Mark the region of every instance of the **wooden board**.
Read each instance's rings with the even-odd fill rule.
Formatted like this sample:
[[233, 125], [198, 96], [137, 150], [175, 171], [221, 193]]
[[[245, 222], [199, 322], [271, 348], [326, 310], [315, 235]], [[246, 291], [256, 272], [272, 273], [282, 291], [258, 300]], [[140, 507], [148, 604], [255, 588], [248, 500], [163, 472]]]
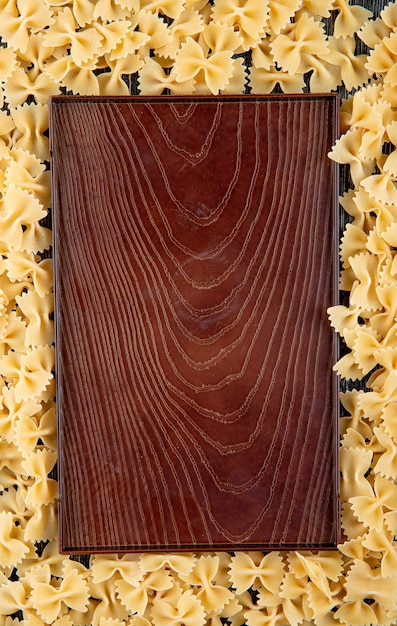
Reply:
[[334, 94], [260, 97], [143, 98], [54, 97], [51, 102], [51, 145], [52, 149], [60, 502], [60, 548], [65, 552], [302, 548], [334, 548], [339, 540], [339, 497], [337, 391], [331, 368], [337, 353], [325, 310], [336, 302], [336, 209], [337, 167], [326, 157], [338, 133], [338, 98]]

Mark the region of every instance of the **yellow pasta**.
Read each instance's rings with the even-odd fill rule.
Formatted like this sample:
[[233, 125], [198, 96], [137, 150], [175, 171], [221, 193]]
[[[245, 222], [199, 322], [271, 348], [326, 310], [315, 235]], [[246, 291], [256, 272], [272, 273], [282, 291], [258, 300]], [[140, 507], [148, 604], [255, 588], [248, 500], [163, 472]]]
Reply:
[[87, 68], [82, 68], [75, 64], [71, 57], [66, 55], [58, 59], [53, 59], [46, 63], [45, 72], [55, 81], [68, 90], [72, 90], [75, 94], [86, 95], [99, 95], [99, 85], [97, 77], [91, 69]]
[[299, 7], [300, 3], [298, 0], [268, 0], [269, 10], [269, 25], [272, 31], [277, 34], [287, 25]]
[[55, 500], [58, 494], [57, 483], [54, 479], [48, 478], [48, 474], [53, 468], [55, 464], [57, 456], [55, 451], [45, 450], [38, 450], [37, 452], [30, 454], [26, 460], [22, 463], [25, 474], [34, 478], [34, 483], [29, 487], [26, 499], [27, 506], [31, 505], [36, 506], [47, 505]]
[[2, 17], [0, 25], [0, 36], [11, 45], [14, 50], [24, 53], [27, 49], [29, 44], [29, 38], [31, 33], [36, 33], [45, 29], [53, 23], [53, 19], [51, 10], [45, 2], [38, 3], [33, 0], [18, 0], [18, 3], [8, 2], [2, 11]]
[[[397, 396], [397, 179], [397, 4], [391, 2], [375, 20], [360, 4], [342, 0], [264, 0], [260, 2], [225, 0], [111, 0], [1, 0], [0, 34], [6, 47], [0, 47], [0, 97], [6, 108], [0, 112], [0, 363], [0, 602], [1, 624], [15, 624], [12, 614], [21, 609], [25, 624], [114, 626], [161, 624], [257, 626], [267, 624], [392, 624], [397, 620], [397, 557], [393, 539], [397, 534]], [[341, 422], [342, 524], [346, 539], [336, 553], [259, 553], [96, 555], [87, 567], [57, 553], [56, 484], [49, 475], [56, 458], [56, 441], [53, 367], [52, 262], [41, 255], [51, 247], [51, 233], [40, 224], [50, 205], [47, 96], [64, 91], [80, 94], [127, 94], [133, 80], [143, 95], [243, 93], [247, 85], [253, 93], [269, 93], [275, 88], [288, 92], [335, 90], [340, 85], [357, 91], [343, 101], [341, 112], [342, 136], [331, 151], [331, 158], [349, 167], [352, 187], [341, 199], [341, 206], [351, 218], [341, 242], [341, 288], [348, 290], [348, 303], [330, 308], [330, 323], [346, 344], [347, 352], [334, 367], [345, 378], [366, 379], [367, 391], [350, 390], [340, 396], [345, 411]], [[356, 53], [355, 34], [371, 49], [367, 56]], [[35, 549], [39, 541], [49, 541], [42, 553]], [[328, 19], [329, 35], [324, 33], [323, 18]]]
[[358, 31], [362, 26], [372, 15], [371, 11], [358, 5], [350, 5], [349, 0], [334, 0], [332, 8], [337, 10], [338, 14], [335, 20], [334, 29], [334, 33], [336, 37], [347, 37]]
[[264, 556], [259, 553], [247, 553], [237, 552], [235, 556], [231, 558], [230, 577], [233, 586], [236, 590], [238, 595], [249, 589], [258, 580], [266, 588], [276, 595], [284, 575], [284, 564], [278, 553], [270, 553]]
[[274, 57], [280, 68], [286, 71], [290, 74], [301, 73], [305, 73], [311, 69], [311, 56], [326, 56], [330, 53], [322, 25], [304, 12], [299, 15], [296, 22], [290, 25], [284, 29], [283, 33], [274, 39], [270, 46]]
[[392, 481], [377, 474], [374, 483], [374, 494], [370, 496], [359, 495], [350, 497], [349, 502], [352, 506], [353, 511], [358, 520], [364, 524], [367, 528], [381, 531], [383, 526], [385, 509], [394, 511], [397, 510], [397, 485]]
[[126, 607], [129, 611], [135, 612], [142, 616], [145, 612], [147, 608], [149, 600], [149, 593], [154, 592], [159, 592], [168, 590], [173, 587], [173, 581], [169, 573], [163, 570], [159, 570], [150, 573], [145, 576], [141, 582], [135, 585], [131, 585], [128, 581], [121, 579], [116, 581], [115, 585], [117, 592], [117, 596], [120, 600], [122, 605]]
[[30, 96], [34, 97], [36, 103], [44, 105], [47, 103], [49, 97], [59, 94], [59, 85], [49, 76], [43, 73], [39, 73], [35, 78], [34, 73], [25, 71], [22, 67], [16, 67], [12, 75], [7, 81], [4, 88], [4, 93], [7, 101], [13, 108], [23, 104]]
[[32, 591], [32, 603], [39, 616], [43, 618], [46, 623], [50, 623], [58, 618], [62, 609], [63, 605], [81, 612], [85, 611], [88, 601], [88, 587], [84, 580], [75, 570], [71, 570], [62, 580], [59, 586], [54, 585], [48, 576], [46, 582], [38, 581], [34, 584]]
[[152, 622], [155, 626], [203, 626], [206, 622], [204, 609], [198, 598], [193, 594], [191, 590], [182, 591], [175, 588], [176, 592], [172, 593], [168, 596], [166, 594], [155, 597], [153, 604], [153, 608], [151, 612]]
[[238, 0], [215, 0], [212, 12], [213, 21], [222, 23], [232, 27], [237, 31], [242, 39], [241, 49], [245, 51], [251, 48], [259, 41], [265, 30], [268, 18], [269, 8], [266, 2], [259, 3], [255, 0], [247, 0], [242, 6]]
[[16, 129], [13, 133], [12, 141], [14, 146], [35, 155], [42, 161], [49, 161], [50, 156], [49, 153], [48, 139], [44, 134], [48, 129], [48, 109], [47, 105], [37, 104], [32, 103], [30, 104], [25, 103], [22, 105], [11, 109], [10, 113]]
[[225, 50], [211, 54], [206, 56], [201, 46], [189, 36], [184, 44], [183, 43], [176, 57], [174, 67], [177, 81], [181, 82], [192, 79], [197, 80], [199, 74], [202, 73], [204, 77], [204, 82], [211, 94], [216, 94], [227, 85], [233, 73], [232, 51]]
[[141, 95], [161, 95], [167, 88], [172, 95], [189, 95], [194, 93], [195, 87], [195, 81], [193, 78], [188, 80], [178, 82], [176, 76], [174, 68], [167, 74], [160, 63], [155, 59], [146, 56], [146, 58], [142, 68], [139, 72], [139, 86]]
[[5, 568], [7, 567], [14, 566], [21, 562], [25, 555], [30, 552], [30, 549], [24, 540], [22, 529], [14, 524], [12, 513], [4, 511], [0, 511], [0, 565]]
[[228, 602], [233, 598], [233, 593], [221, 586], [216, 584], [215, 582], [219, 566], [219, 556], [200, 556], [195, 563], [194, 569], [189, 574], [180, 574], [180, 578], [194, 587], [198, 588], [196, 595], [197, 599], [201, 602], [207, 613], [217, 612], [221, 611]]
[[92, 558], [91, 566], [93, 578], [93, 582], [96, 584], [101, 583], [111, 578], [117, 573], [128, 583], [134, 586], [138, 586], [144, 575], [145, 568], [141, 567], [139, 556], [131, 555], [124, 555], [122, 558], [117, 555], [105, 555], [107, 556], [97, 555]]

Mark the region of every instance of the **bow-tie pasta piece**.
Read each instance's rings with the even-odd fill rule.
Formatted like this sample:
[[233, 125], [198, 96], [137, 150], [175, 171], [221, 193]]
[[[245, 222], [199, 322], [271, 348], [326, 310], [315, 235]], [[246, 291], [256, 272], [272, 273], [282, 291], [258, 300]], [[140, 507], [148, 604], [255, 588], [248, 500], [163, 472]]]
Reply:
[[397, 284], [385, 284], [376, 288], [376, 293], [379, 300], [383, 307], [383, 311], [372, 316], [371, 315], [370, 322], [371, 328], [375, 330], [382, 338], [386, 337], [389, 331], [395, 323], [395, 320], [397, 316]]
[[397, 121], [395, 120], [386, 126], [386, 130], [389, 141], [393, 144], [394, 150], [387, 157], [385, 161], [383, 166], [384, 170], [391, 173], [393, 177], [397, 177]]
[[155, 626], [178, 626], [183, 624], [185, 626], [202, 626], [206, 623], [205, 610], [198, 598], [194, 595], [191, 589], [185, 591], [177, 590], [177, 598], [175, 592], [170, 595], [164, 594], [159, 596], [155, 596], [151, 612], [152, 622]]
[[49, 97], [59, 94], [60, 90], [57, 82], [49, 76], [44, 73], [40, 73], [36, 76], [32, 73], [20, 67], [16, 67], [12, 75], [7, 81], [4, 87], [4, 93], [7, 103], [12, 107], [16, 107], [23, 104], [28, 98], [33, 97], [36, 103], [44, 105], [48, 102]]
[[157, 15], [142, 9], [135, 17], [132, 21], [133, 28], [138, 28], [141, 33], [145, 34], [148, 38], [145, 44], [139, 48], [139, 54], [143, 59], [151, 55], [151, 50], [158, 54], [169, 45], [172, 45], [173, 40], [171, 32], [163, 20]]
[[279, 70], [275, 66], [269, 70], [267, 69], [251, 67], [249, 71], [249, 84], [251, 88], [251, 92], [255, 94], [267, 94], [272, 92], [276, 86], [279, 86], [283, 93], [301, 93], [305, 86], [303, 74], [292, 74]]
[[13, 145], [17, 148], [28, 151], [42, 161], [49, 161], [50, 156], [49, 151], [48, 139], [44, 134], [48, 129], [48, 105], [30, 103], [26, 103], [21, 106], [10, 109], [11, 116], [15, 125], [15, 130], [13, 134]]
[[221, 611], [228, 602], [232, 600], [233, 596], [232, 592], [215, 583], [219, 567], [219, 556], [201, 556], [196, 561], [193, 570], [188, 574], [184, 575], [180, 574], [180, 578], [191, 585], [199, 588], [196, 594], [197, 598], [204, 607], [207, 613], [216, 612]]
[[379, 390], [373, 391], [361, 392], [359, 396], [359, 406], [365, 413], [366, 417], [378, 423], [381, 418], [382, 412], [385, 406], [391, 402], [395, 402], [397, 399], [397, 371], [393, 371], [387, 378], [382, 386], [377, 388]]
[[384, 450], [384, 451], [379, 457], [373, 468], [375, 472], [387, 478], [397, 480], [397, 447], [395, 442], [388, 434], [384, 428], [380, 427], [374, 427], [374, 434]]
[[141, 564], [144, 571], [147, 572], [156, 571], [163, 568], [168, 568], [181, 575], [188, 575], [193, 569], [196, 560], [194, 555], [189, 553], [187, 554], [178, 554], [172, 555], [145, 553], [141, 555]]
[[358, 495], [362, 495], [371, 498], [373, 494], [372, 486], [366, 477], [366, 475], [371, 466], [373, 454], [370, 450], [360, 449], [361, 448], [342, 447], [340, 454], [341, 471], [342, 475], [341, 484], [341, 495], [343, 500], [346, 501], [351, 497]]
[[[2, 110], [0, 113], [0, 161], [4, 159], [7, 163], [10, 156], [10, 150], [12, 147], [12, 135], [15, 128], [15, 124], [11, 116], [6, 111]], [[0, 191], [2, 188], [3, 182], [2, 177], [4, 176], [0, 175]], [[0, 171], [2, 174], [2, 167]]]
[[313, 583], [310, 580], [307, 584], [307, 602], [313, 614], [313, 623], [321, 623], [321, 620], [326, 621], [330, 615], [340, 606], [343, 604], [343, 598], [345, 593], [341, 582], [330, 583], [326, 591], [321, 590]]
[[47, 505], [29, 505], [29, 518], [24, 529], [24, 540], [27, 542], [45, 542], [57, 539], [58, 531], [57, 502], [55, 501], [50, 503]]
[[211, 52], [219, 52], [229, 50], [234, 53], [239, 48], [242, 43], [242, 38], [232, 28], [225, 24], [212, 22], [204, 27], [198, 40], [200, 44], [208, 55]]
[[310, 70], [312, 66], [311, 61], [311, 56], [320, 57], [329, 55], [329, 49], [322, 25], [304, 12], [299, 15], [297, 20], [284, 29], [283, 33], [277, 36], [271, 44], [271, 49], [278, 66], [285, 71], [291, 74], [300, 73], [304, 73]]
[[101, 583], [113, 577], [116, 573], [128, 583], [134, 586], [138, 586], [143, 577], [146, 570], [141, 564], [140, 556], [136, 555], [125, 555], [120, 557], [117, 554], [113, 555], [95, 555], [91, 561], [91, 568], [94, 584]]
[[392, 174], [388, 171], [383, 171], [382, 162], [384, 162], [386, 157], [377, 163], [380, 173], [375, 175], [369, 176], [360, 182], [369, 195], [385, 205], [397, 205], [397, 191]]
[[386, 578], [393, 576], [397, 576], [397, 549], [394, 543], [393, 535], [385, 528], [380, 532], [371, 530], [365, 538], [362, 543], [364, 547], [374, 554], [374, 556], [380, 553], [382, 554], [381, 563], [381, 572], [383, 577]]
[[[97, 0], [94, 4], [93, 13], [93, 17], [96, 21], [100, 19], [104, 22], [110, 22], [118, 20], [122, 20], [129, 16], [130, 16], [130, 11], [127, 6], [127, 1], [122, 2], [114, 0]], [[139, 6], [134, 10], [139, 11]]]
[[16, 442], [16, 435], [15, 430], [18, 419], [23, 416], [31, 416], [35, 415], [40, 411], [41, 405], [35, 400], [31, 400], [27, 402], [17, 403], [15, 399], [15, 389], [4, 386], [1, 393], [0, 424], [0, 434], [1, 438], [10, 443]]
[[233, 51], [220, 51], [206, 56], [202, 48], [199, 43], [188, 37], [186, 41], [181, 47], [176, 57], [174, 67], [177, 80], [181, 82], [192, 79], [200, 81], [200, 73], [203, 76], [202, 81], [211, 93], [215, 95], [226, 86], [233, 74], [233, 63], [232, 59]]
[[16, 297], [16, 302], [27, 323], [26, 327], [25, 342], [26, 347], [35, 347], [47, 345], [51, 345], [54, 340], [54, 323], [51, 318], [54, 308], [54, 301], [51, 293], [41, 296], [35, 291], [28, 291]]
[[2, 226], [1, 236], [10, 249], [18, 251], [24, 250], [29, 253], [38, 251], [31, 249], [29, 237], [25, 238], [25, 232], [29, 232], [29, 228], [46, 216], [47, 212], [33, 195], [21, 188], [18, 188], [13, 184], [8, 186], [4, 198], [2, 209], [0, 211], [0, 218]]
[[393, 88], [397, 83], [397, 33], [393, 31], [389, 37], [385, 38], [379, 43], [375, 47], [370, 53], [366, 67], [371, 75], [382, 75], [386, 84], [390, 84]]
[[145, 10], [154, 13], [159, 13], [163, 14], [172, 19], [178, 19], [184, 9], [184, 0], [140, 0], [140, 7]]
[[350, 497], [349, 502], [352, 506], [353, 511], [358, 520], [364, 524], [367, 528], [381, 531], [384, 523], [384, 517], [385, 511], [393, 511], [397, 510], [397, 486], [391, 481], [377, 474], [374, 483], [374, 495], [370, 496], [356, 496]]
[[26, 473], [23, 466], [24, 458], [15, 444], [4, 441], [0, 441], [0, 486], [1, 490], [13, 488], [17, 483], [21, 489], [28, 487], [32, 484], [32, 479], [26, 476]]
[[341, 164], [349, 165], [351, 178], [355, 187], [359, 187], [362, 180], [370, 176], [375, 170], [375, 159], [367, 159], [362, 156], [361, 146], [363, 136], [366, 130], [356, 127], [348, 130], [339, 140], [338, 138], [328, 156], [333, 160]]
[[360, 309], [357, 305], [355, 306], [335, 305], [337, 306], [330, 307], [327, 311], [331, 326], [333, 327], [338, 334], [342, 336], [346, 330], [354, 330], [358, 325], [358, 318], [360, 315]]
[[14, 567], [29, 553], [30, 549], [24, 541], [23, 530], [14, 523], [12, 512], [0, 511], [0, 564], [2, 568]]
[[344, 38], [352, 35], [360, 30], [360, 29], [368, 19], [372, 17], [372, 12], [364, 7], [356, 5], [350, 5], [349, 0], [334, 0], [332, 9], [337, 10], [338, 14], [335, 20], [334, 27], [334, 35], [339, 38], [340, 36]]
[[7, 256], [6, 262], [7, 276], [11, 282], [19, 282], [22, 287], [21, 292], [26, 286], [32, 285], [37, 290], [38, 294], [42, 297], [50, 293], [53, 283], [53, 264], [51, 259], [36, 260], [35, 254], [26, 254], [16, 251], [11, 251]]
[[243, 613], [247, 621], [247, 626], [257, 626], [264, 623], [299, 624], [310, 619], [311, 615], [310, 609], [307, 605], [307, 585], [298, 585], [292, 589], [287, 586], [278, 596], [263, 588], [258, 588], [258, 599], [256, 607]]
[[275, 34], [278, 34], [288, 23], [300, 6], [300, 2], [296, 0], [268, 0], [269, 12], [268, 25]]
[[73, 60], [70, 56], [65, 56], [50, 61], [46, 63], [45, 71], [49, 76], [63, 87], [75, 94], [86, 95], [99, 95], [99, 85], [97, 77], [91, 69], [87, 68], [82, 68], [75, 64]]
[[342, 84], [341, 70], [342, 66], [335, 63], [331, 64], [329, 54], [326, 61], [324, 57], [316, 57], [312, 55], [310, 59], [311, 67], [312, 72], [310, 76], [310, 93], [320, 93], [332, 91]]
[[188, 36], [195, 38], [203, 31], [205, 25], [202, 17], [199, 12], [192, 7], [185, 9], [178, 18], [174, 20], [168, 29], [168, 33], [173, 40], [158, 49], [158, 53], [162, 58], [167, 59], [174, 60], [179, 48], [186, 40]]
[[389, 623], [386, 611], [395, 611], [397, 608], [397, 576], [392, 576], [387, 578], [383, 577], [380, 567], [371, 568], [369, 564], [363, 561], [355, 560], [347, 575], [345, 584], [346, 594], [343, 605], [335, 612], [335, 617], [345, 624], [372, 624]]
[[351, 224], [347, 224], [341, 241], [340, 250], [340, 259], [344, 268], [346, 269], [350, 267], [350, 263], [349, 258], [361, 253], [367, 252], [367, 245], [368, 235], [360, 228]]
[[292, 552], [288, 554], [289, 568], [297, 578], [309, 577], [314, 582], [322, 589], [324, 584], [324, 578], [336, 582], [340, 577], [342, 569], [342, 557], [337, 551], [329, 552], [320, 551], [314, 554], [309, 551], [302, 554], [299, 552]]
[[126, 34], [116, 46], [112, 49], [108, 55], [108, 59], [112, 61], [123, 58], [127, 58], [138, 53], [143, 61], [146, 55], [141, 49], [150, 41], [151, 37], [149, 34], [138, 31], [139, 25], [135, 23], [135, 18], [132, 23], [130, 20], [130, 26]]
[[[28, 591], [20, 581], [16, 580], [15, 581], [7, 580], [1, 584], [0, 591], [0, 605], [2, 608], [2, 614], [10, 616], [19, 611], [23, 611], [31, 609], [31, 605]], [[18, 619], [18, 624], [10, 617], [6, 617], [3, 623], [7, 626], [18, 626], [20, 622]], [[39, 624], [34, 626], [41, 626], [42, 623], [39, 619]]]
[[48, 346], [41, 346], [41, 347], [30, 349], [24, 354], [19, 354], [11, 352], [1, 358], [0, 363], [0, 372], [14, 386], [15, 392], [15, 398], [17, 402], [26, 401], [39, 397], [49, 384], [53, 376], [52, 372], [54, 365], [54, 349]]
[[[10, 157], [8, 164], [5, 170], [4, 180], [6, 189], [11, 185], [21, 188], [35, 196], [43, 207], [47, 210], [50, 205], [51, 200], [50, 185], [50, 172], [46, 170], [45, 165], [33, 155], [20, 149], [12, 148], [9, 155]], [[51, 238], [51, 232], [47, 229], [47, 230]]]
[[35, 482], [29, 487], [26, 499], [27, 506], [31, 505], [36, 506], [47, 505], [55, 500], [58, 494], [58, 489], [57, 482], [53, 479], [48, 477], [55, 464], [57, 459], [57, 455], [55, 451], [45, 450], [39, 450], [29, 455], [29, 456], [23, 463], [25, 474], [33, 478]]
[[2, 47], [0, 50], [0, 83], [4, 83], [8, 80], [15, 70], [17, 66], [17, 57], [15, 51], [11, 48]]
[[372, 49], [384, 39], [384, 38], [389, 36], [392, 30], [392, 27], [388, 26], [383, 18], [381, 17], [375, 19], [366, 21], [357, 33], [358, 37], [365, 43], [365, 45]]
[[100, 95], [123, 95], [125, 96], [129, 94], [129, 89], [127, 83], [124, 81], [123, 76], [129, 74], [133, 74], [142, 68], [143, 62], [138, 54], [131, 54], [126, 57], [122, 57], [112, 61], [107, 58], [107, 66], [112, 71], [106, 71], [98, 75], [97, 76]]
[[359, 522], [352, 509], [352, 505], [347, 502], [343, 502], [341, 509], [341, 524], [343, 531], [344, 535], [348, 541], [360, 541], [358, 540], [367, 534], [368, 529], [363, 523]]
[[115, 581], [120, 580], [119, 574], [115, 574], [114, 576], [101, 583], [94, 583], [91, 577], [88, 578], [89, 588], [89, 594], [94, 600], [90, 602], [88, 609], [89, 615], [84, 615], [84, 624], [87, 619], [89, 624], [98, 624], [103, 619], [107, 619], [110, 617], [117, 619], [128, 624], [134, 611], [129, 611], [122, 604], [116, 593]]
[[378, 261], [376, 257], [368, 252], [363, 252], [349, 258], [349, 263], [353, 271], [355, 278], [350, 297], [350, 302], [353, 306], [358, 305], [364, 311], [374, 312], [382, 308], [376, 293], [377, 281], [377, 273]]
[[15, 442], [22, 453], [26, 458], [31, 453], [38, 444], [40, 438], [46, 446], [53, 450], [56, 450], [56, 431], [55, 408], [46, 411], [40, 416], [35, 416], [21, 415], [17, 421], [15, 428]]
[[350, 429], [358, 433], [364, 437], [364, 439], [371, 439], [372, 435], [372, 429], [366, 420], [364, 411], [358, 405], [358, 389], [352, 389], [340, 394], [340, 401], [344, 409], [344, 413], [340, 420], [340, 432], [342, 436]]
[[90, 0], [51, 0], [49, 3], [55, 13], [62, 7], [66, 5], [71, 5], [71, 9], [75, 18], [76, 18], [79, 27], [84, 27], [85, 25], [93, 20], [94, 14], [95, 3]]
[[167, 88], [172, 95], [190, 95], [194, 93], [195, 87], [195, 79], [190, 79], [178, 83], [174, 67], [167, 73], [160, 63], [154, 58], [147, 57], [143, 66], [139, 73], [139, 86], [141, 95], [161, 95]]
[[[388, 333], [383, 341], [379, 334], [369, 326], [357, 325], [356, 330], [355, 337], [352, 345], [349, 346], [351, 349], [358, 366], [364, 375], [368, 374], [370, 371], [378, 365], [380, 351], [384, 348], [389, 347], [388, 341], [391, 339], [395, 341], [395, 333]], [[374, 415], [372, 415], [372, 419], [376, 419]], [[347, 330], [344, 334], [344, 337], [346, 337]], [[359, 403], [361, 403], [361, 394]]]
[[345, 87], [349, 91], [362, 85], [368, 81], [369, 77], [365, 64], [367, 57], [366, 55], [359, 55], [355, 54], [356, 45], [356, 41], [353, 35], [345, 38], [329, 37], [327, 40], [330, 52], [329, 56], [326, 59], [328, 63], [340, 68], [340, 75]]
[[143, 616], [147, 608], [153, 592], [160, 592], [168, 590], [172, 588], [174, 584], [173, 579], [169, 572], [163, 570], [159, 570], [147, 574], [140, 583], [133, 585], [122, 579], [116, 581], [115, 584], [117, 596], [122, 604], [128, 610]]
[[248, 553], [238, 552], [231, 558], [230, 573], [230, 578], [232, 585], [236, 590], [237, 594], [241, 594], [251, 588], [257, 582], [273, 593], [277, 594], [284, 575], [284, 565], [281, 556], [276, 552], [272, 552], [264, 556], [260, 553]]
[[382, 412], [382, 422], [384, 426], [387, 433], [393, 438], [396, 443], [397, 441], [397, 402], [389, 402]]
[[[26, 343], [25, 339], [26, 335], [26, 324], [18, 314], [13, 310], [5, 316], [5, 323], [0, 338], [0, 352], [2, 355], [11, 350], [15, 351], [17, 353], [26, 353]], [[18, 356], [14, 357], [18, 359]]]
[[87, 67], [91, 65], [90, 69], [93, 69], [94, 60], [97, 56], [99, 50], [104, 36], [94, 26], [88, 26], [85, 28], [77, 31], [77, 24], [72, 12], [68, 6], [58, 11], [55, 18], [55, 22], [46, 30], [43, 45], [52, 48], [66, 47], [72, 59], [77, 66], [82, 67]]
[[53, 623], [60, 615], [62, 610], [66, 607], [85, 613], [88, 602], [88, 586], [84, 579], [75, 570], [71, 570], [60, 582], [53, 579], [43, 582], [39, 581], [34, 584], [31, 596], [33, 606], [41, 618], [47, 623]]
[[34, 0], [18, 0], [18, 2], [8, 2], [3, 6], [0, 24], [0, 35], [15, 51], [24, 53], [28, 47], [30, 35], [45, 29], [53, 23], [52, 11], [46, 3], [42, 2], [38, 3]]
[[233, 28], [242, 38], [241, 47], [236, 52], [246, 51], [259, 42], [265, 31], [269, 14], [269, 8], [267, 2], [257, 2], [257, 0], [247, 0], [242, 7], [238, 0], [215, 0], [212, 11], [212, 19], [214, 23], [219, 22]]

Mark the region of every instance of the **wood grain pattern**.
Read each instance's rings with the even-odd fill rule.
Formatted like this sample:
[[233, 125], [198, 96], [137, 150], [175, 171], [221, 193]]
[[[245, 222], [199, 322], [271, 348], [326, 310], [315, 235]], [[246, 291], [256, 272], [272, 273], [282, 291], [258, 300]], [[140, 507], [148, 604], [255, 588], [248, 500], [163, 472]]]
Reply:
[[64, 551], [178, 550], [299, 547], [335, 547], [338, 537], [338, 481], [336, 407], [331, 366], [334, 356], [333, 335], [326, 318], [326, 308], [334, 302], [335, 228], [335, 168], [326, 157], [336, 135], [338, 101], [331, 96], [315, 96], [178, 99], [158, 98], [54, 98], [51, 107], [58, 364], [57, 373], [60, 436], [61, 546]]

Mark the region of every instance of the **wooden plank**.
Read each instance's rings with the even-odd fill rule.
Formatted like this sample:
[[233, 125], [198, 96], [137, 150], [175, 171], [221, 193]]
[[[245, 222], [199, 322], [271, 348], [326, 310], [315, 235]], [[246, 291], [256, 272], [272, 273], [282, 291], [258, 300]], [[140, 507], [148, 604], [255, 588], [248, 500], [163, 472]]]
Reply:
[[330, 368], [335, 360], [335, 343], [325, 312], [336, 300], [336, 166], [326, 157], [337, 135], [338, 100], [336, 95], [283, 96], [202, 98], [53, 98], [51, 106], [51, 137], [53, 156], [54, 257], [56, 274], [58, 420], [60, 435], [60, 546], [64, 552], [302, 548], [334, 548], [339, 540], [336, 384]]

